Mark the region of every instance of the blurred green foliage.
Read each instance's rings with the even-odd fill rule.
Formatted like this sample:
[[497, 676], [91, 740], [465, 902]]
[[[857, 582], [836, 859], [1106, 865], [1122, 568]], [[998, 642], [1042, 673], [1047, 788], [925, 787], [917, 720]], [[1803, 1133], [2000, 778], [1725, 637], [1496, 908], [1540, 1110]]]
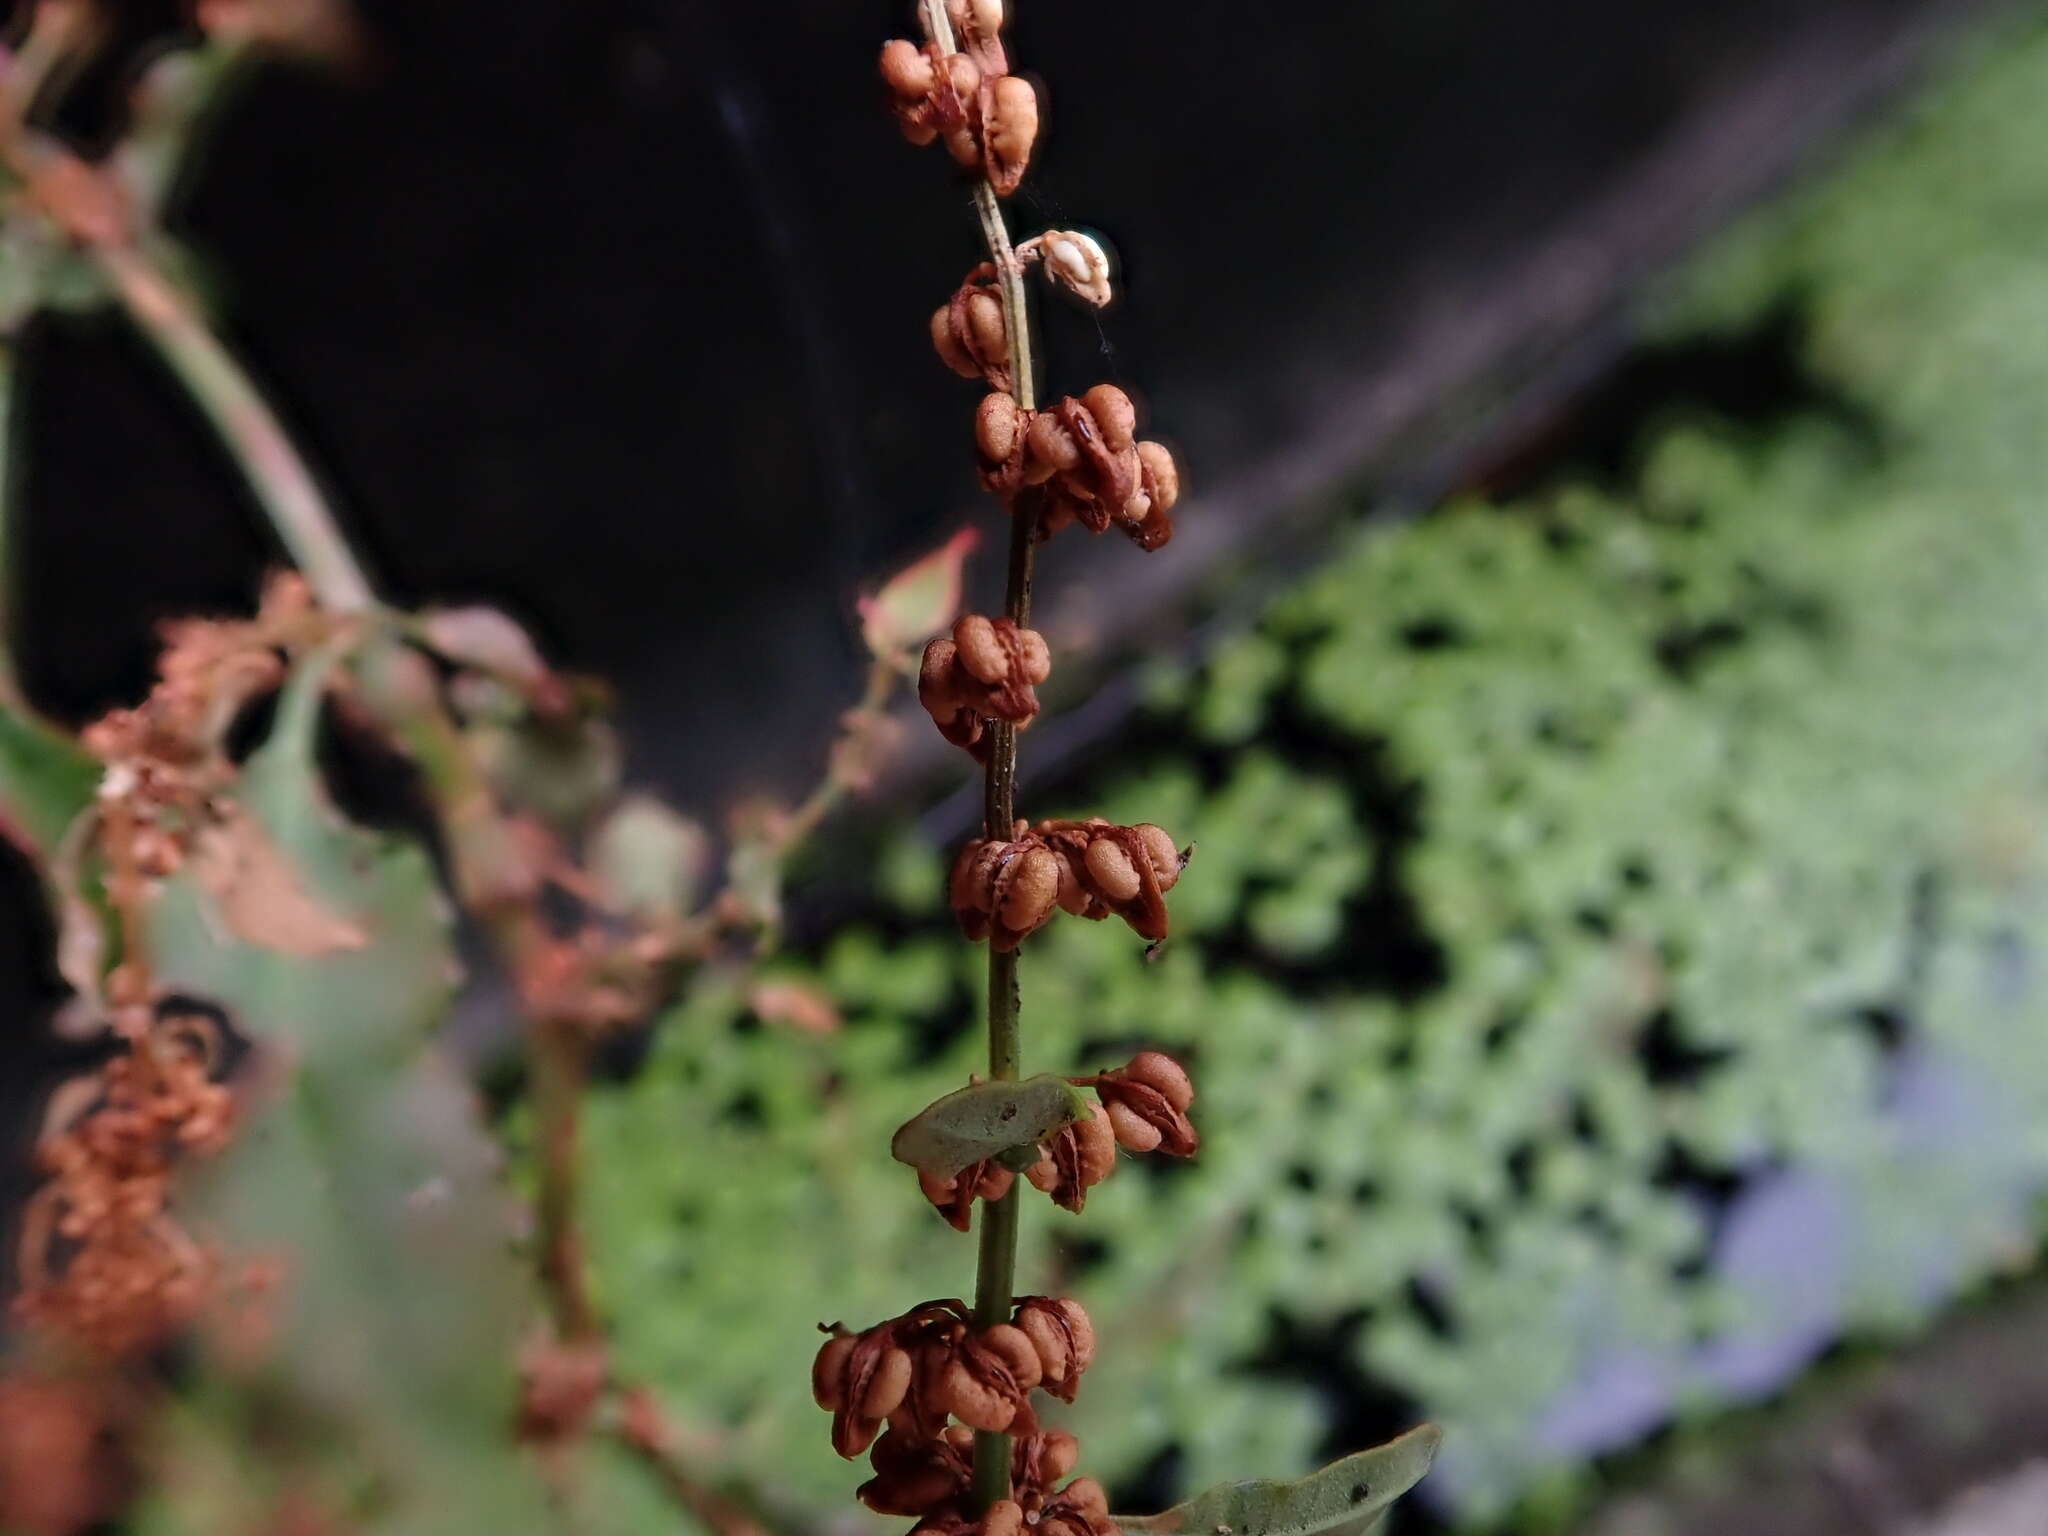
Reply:
[[[2000, 26], [1836, 168], [1723, 238], [1645, 313], [1648, 348], [1784, 348], [1784, 397], [1725, 416], [1678, 401], [1639, 425], [1624, 463], [1496, 505], [1468, 504], [1346, 537], [1313, 576], [1195, 670], [1162, 678], [1145, 718], [1056, 804], [1025, 785], [1030, 812], [1158, 821], [1200, 849], [1173, 900], [1176, 939], [1154, 964], [1121, 928], [1062, 920], [1025, 949], [1027, 1070], [1099, 1070], [1139, 1043], [1186, 1050], [1195, 1064], [1205, 1152], [1192, 1171], [1130, 1162], [1075, 1217], [1027, 1206], [1025, 1285], [1080, 1293], [1106, 1342], [1070, 1422], [1105, 1478], [1151, 1466], [1181, 1487], [1304, 1468], [1335, 1445], [1329, 1410], [1427, 1413], [1449, 1431], [1431, 1490], [1480, 1522], [1543, 1489], [1562, 1508], [1589, 1445], [1627, 1439], [1627, 1423], [1569, 1431], [1604, 1382], [1635, 1381], [1647, 1422], [1764, 1388], [1835, 1334], [1912, 1328], [1979, 1276], [2030, 1261], [2048, 1155], [2048, 1016], [2037, 971], [2048, 952], [2048, 523], [2040, 492], [2048, 411], [2048, 26]], [[750, 1024], [737, 997], [702, 996], [660, 1034], [644, 1072], [601, 1095], [591, 1118], [595, 1244], [622, 1357], [781, 1506], [832, 1511], [864, 1473], [833, 1459], [806, 1384], [814, 1321], [865, 1323], [969, 1286], [973, 1256], [885, 1154], [892, 1128], [976, 1068], [981, 953], [954, 938], [940, 906], [942, 851], [899, 847], [882, 860], [876, 915], [814, 958], [850, 1023], [838, 1038], [797, 1038]], [[1795, 1177], [1827, 1214], [1777, 1276], [1713, 1217]]]
[[315, 1498], [383, 1536], [475, 1529], [517, 1534], [555, 1529], [537, 1472], [510, 1439], [517, 1355], [535, 1303], [521, 1268], [509, 1262], [514, 1218], [472, 1088], [431, 1042], [457, 983], [449, 910], [422, 849], [346, 823], [326, 797], [314, 749], [328, 667], [320, 658], [301, 665], [285, 689], [269, 739], [245, 764], [235, 795], [323, 910], [360, 925], [360, 942], [309, 956], [235, 941], [200, 880], [181, 872], [151, 910], [155, 974], [170, 994], [207, 999], [249, 1037], [245, 1119], [224, 1155], [193, 1168], [180, 1215], [242, 1264], [283, 1266], [243, 1307], [239, 1328], [208, 1333], [192, 1411], [171, 1417], [164, 1474], [138, 1524], [152, 1535], [258, 1527], [286, 1495]]

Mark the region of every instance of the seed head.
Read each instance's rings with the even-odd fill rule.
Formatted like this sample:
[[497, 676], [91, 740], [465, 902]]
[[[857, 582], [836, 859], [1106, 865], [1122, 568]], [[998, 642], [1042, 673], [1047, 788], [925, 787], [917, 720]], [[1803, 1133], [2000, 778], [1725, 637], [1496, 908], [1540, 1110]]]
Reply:
[[998, 196], [1008, 196], [1016, 190], [1024, 178], [1039, 129], [1039, 103], [1032, 82], [1011, 74], [996, 78], [985, 100], [983, 135], [985, 151], [983, 169]]
[[1087, 1190], [1114, 1172], [1116, 1144], [1113, 1131], [1106, 1116], [1100, 1115], [1064, 1127], [1045, 1144], [1044, 1155], [1025, 1174], [1033, 1186], [1051, 1195], [1055, 1203], [1077, 1214], [1084, 1209]]
[[1120, 1144], [1137, 1153], [1158, 1150], [1174, 1156], [1191, 1156], [1199, 1147], [1199, 1138], [1186, 1112], [1194, 1099], [1194, 1087], [1180, 1064], [1157, 1050], [1139, 1053], [1127, 1066], [1090, 1078], [1073, 1079], [1077, 1086], [1094, 1087]]

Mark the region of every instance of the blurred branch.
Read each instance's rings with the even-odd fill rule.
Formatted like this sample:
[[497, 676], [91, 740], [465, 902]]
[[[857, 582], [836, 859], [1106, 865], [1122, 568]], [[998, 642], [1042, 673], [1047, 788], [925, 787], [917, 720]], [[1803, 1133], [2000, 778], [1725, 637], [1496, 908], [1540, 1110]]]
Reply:
[[678, 1505], [719, 1536], [768, 1536], [767, 1528], [752, 1514], [727, 1495], [705, 1485], [692, 1474], [674, 1448], [674, 1436], [657, 1401], [648, 1389], [636, 1387], [622, 1391], [617, 1411], [606, 1427], [654, 1473]]
[[296, 565], [304, 573], [323, 606], [338, 614], [363, 613], [376, 605], [372, 589], [315, 480], [277, 418], [242, 367], [202, 321], [193, 297], [131, 241], [100, 241], [90, 247], [97, 265], [110, 281], [125, 310], [177, 376], [186, 391], [212, 422]]

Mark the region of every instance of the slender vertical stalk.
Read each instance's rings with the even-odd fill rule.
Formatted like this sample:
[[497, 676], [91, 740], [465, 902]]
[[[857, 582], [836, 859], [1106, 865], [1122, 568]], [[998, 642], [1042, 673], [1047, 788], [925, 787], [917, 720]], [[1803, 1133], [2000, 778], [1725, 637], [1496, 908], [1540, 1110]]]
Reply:
[[[1036, 394], [1028, 308], [1022, 268], [1015, 255], [1000, 202], [993, 187], [983, 178], [974, 187], [974, 202], [991, 261], [997, 270], [1016, 401], [1025, 411], [1035, 408]], [[1008, 1321], [1013, 1307], [1020, 1199], [1014, 1188], [1004, 1199], [982, 1205], [975, 1304], [976, 1323], [983, 1328]], [[1014, 1079], [1020, 1075], [1021, 1039], [1017, 952], [991, 949], [988, 994], [989, 1073], [992, 1079]], [[1008, 721], [994, 721], [985, 781], [985, 837], [1008, 840], [1013, 833], [1017, 771], [1016, 727]], [[1033, 517], [1013, 503], [1004, 613], [1021, 626], [1028, 626], [1031, 616], [1035, 538]], [[1010, 1493], [1011, 1437], [978, 1431], [975, 1438], [974, 1502], [980, 1512]], [[943, 0], [921, 0], [920, 14], [928, 36], [950, 55], [957, 45]]]
[[192, 301], [132, 243], [96, 245], [92, 254], [126, 310], [215, 427], [292, 558], [328, 611], [345, 614], [367, 611], [375, 605], [372, 590], [318, 486], [277, 417], [236, 360], [205, 325]]
[[16, 590], [10, 542], [13, 531], [16, 499], [21, 480], [14, 463], [15, 431], [15, 404], [14, 371], [18, 360], [11, 344], [0, 351], [0, 708], [21, 714], [27, 706], [12, 657], [12, 604]]

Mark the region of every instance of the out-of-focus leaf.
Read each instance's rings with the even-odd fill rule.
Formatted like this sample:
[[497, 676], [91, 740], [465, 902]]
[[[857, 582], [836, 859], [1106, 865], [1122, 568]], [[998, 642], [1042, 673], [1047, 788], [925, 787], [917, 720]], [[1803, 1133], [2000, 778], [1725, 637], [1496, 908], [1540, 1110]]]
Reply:
[[50, 858], [72, 821], [91, 803], [100, 773], [99, 763], [74, 740], [20, 713], [0, 705], [0, 834], [33, 858]]
[[608, 898], [622, 913], [646, 919], [679, 919], [695, 906], [711, 860], [711, 839], [700, 824], [675, 812], [651, 795], [631, 794], [608, 814], [591, 838], [588, 865]]
[[1245, 1481], [1214, 1488], [1157, 1516], [1115, 1516], [1123, 1529], [1161, 1536], [1365, 1536], [1396, 1500], [1415, 1486], [1427, 1473], [1443, 1436], [1435, 1425], [1423, 1425], [1384, 1445], [1346, 1457], [1297, 1482]]
[[840, 1014], [829, 995], [823, 989], [788, 979], [770, 979], [757, 982], [748, 990], [747, 1001], [752, 1011], [766, 1023], [781, 1024], [807, 1034], [825, 1035], [838, 1031], [843, 1023]]
[[993, 1081], [970, 1085], [934, 1102], [898, 1129], [890, 1145], [893, 1158], [923, 1171], [949, 1177], [971, 1164], [1034, 1146], [1066, 1125], [1093, 1117], [1086, 1096], [1058, 1075], [1042, 1074], [1019, 1081]]
[[484, 605], [430, 610], [420, 620], [428, 643], [448, 660], [526, 685], [536, 684], [548, 676], [549, 670], [537, 647], [522, 626], [501, 611]]
[[510, 805], [533, 812], [556, 827], [578, 827], [617, 794], [623, 755], [613, 726], [597, 715], [582, 712], [545, 720], [525, 712], [510, 721], [482, 721], [466, 731], [489, 778]]
[[224, 1337], [243, 1344], [214, 1354], [206, 1380], [229, 1404], [288, 1403], [307, 1432], [264, 1445], [265, 1458], [301, 1456], [317, 1467], [339, 1454], [374, 1492], [377, 1514], [354, 1528], [386, 1535], [464, 1530], [535, 1532], [549, 1529], [545, 1502], [510, 1442], [516, 1353], [529, 1297], [511, 1241], [513, 1223], [471, 1090], [430, 1045], [456, 978], [445, 905], [420, 850], [346, 825], [326, 798], [312, 753], [325, 668], [305, 665], [287, 686], [270, 739], [248, 762], [237, 792], [240, 811], [259, 824], [309, 900], [359, 929], [362, 945], [296, 955], [241, 942], [211, 919], [212, 900], [191, 875], [169, 881], [151, 913], [152, 956], [161, 985], [220, 1006], [254, 1048], [241, 1076], [245, 1116], [228, 1151], [196, 1174], [182, 1207], [198, 1235], [221, 1250], [228, 1275], [250, 1262], [275, 1268], [280, 1279]]
[[964, 561], [979, 540], [978, 530], [966, 527], [943, 546], [897, 573], [874, 594], [858, 600], [865, 644], [878, 659], [893, 659], [916, 647], [952, 621], [960, 608]]

